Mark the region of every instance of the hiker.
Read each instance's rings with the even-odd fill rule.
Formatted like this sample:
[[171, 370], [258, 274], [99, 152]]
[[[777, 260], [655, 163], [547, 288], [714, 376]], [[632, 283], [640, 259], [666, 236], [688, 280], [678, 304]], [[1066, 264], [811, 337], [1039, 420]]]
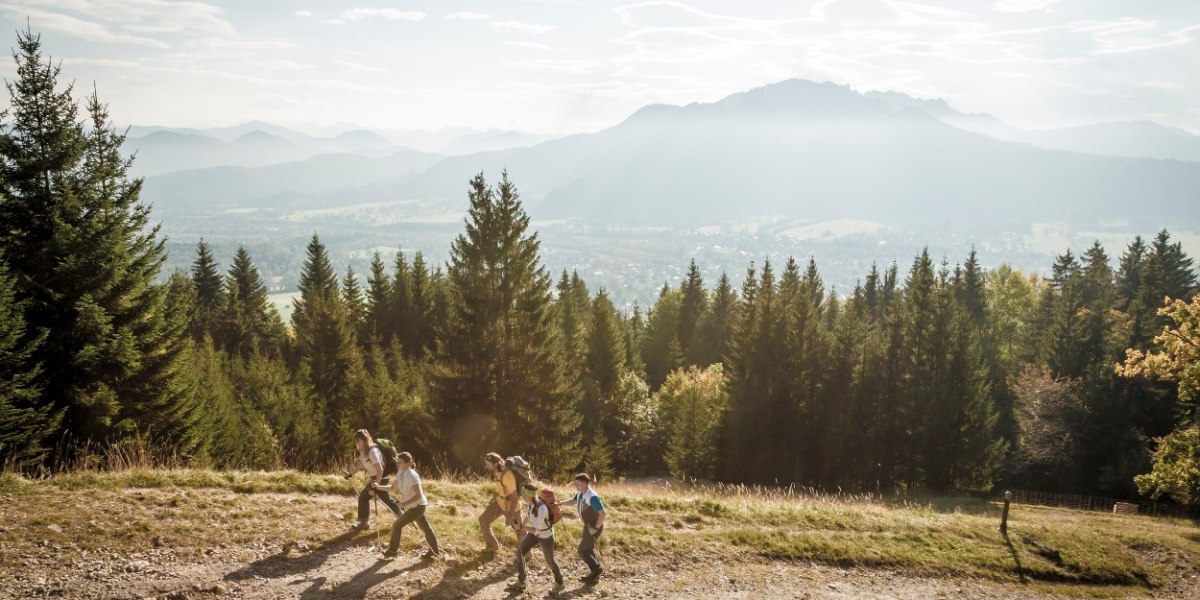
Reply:
[[561, 519], [561, 513], [557, 513], [557, 500], [553, 489], [546, 487], [539, 492], [535, 485], [525, 483], [523, 487], [528, 508], [517, 530], [517, 535], [521, 538], [517, 548], [516, 561], [518, 580], [507, 587], [508, 591], [517, 592], [525, 590], [527, 553], [535, 546], [540, 545], [545, 560], [553, 574], [556, 583], [549, 593], [555, 594], [563, 590], [563, 578], [559, 567], [554, 557], [555, 544], [553, 527], [556, 521], [555, 514]]
[[366, 471], [371, 478], [371, 482], [363, 488], [358, 497], [358, 507], [357, 522], [352, 526], [352, 530], [358, 531], [367, 530], [370, 512], [370, 506], [371, 498], [377, 496], [394, 514], [399, 514], [399, 507], [396, 500], [387, 493], [376, 489], [375, 484], [382, 484], [386, 485], [388, 480], [385, 476], [385, 463], [383, 453], [366, 429], [358, 429], [354, 435], [354, 440], [358, 454], [358, 462], [354, 471], [343, 471], [344, 478], [348, 479], [359, 471]]
[[573, 498], [560, 501], [560, 506], [574, 502], [583, 525], [583, 530], [578, 550], [579, 555], [591, 572], [580, 580], [586, 584], [594, 584], [598, 581], [603, 569], [595, 552], [595, 545], [603, 530], [606, 514], [604, 506], [599, 496], [590, 486], [590, 477], [585, 473], [580, 473], [574, 477], [574, 485], [577, 492]]
[[517, 476], [513, 469], [507, 466], [505, 461], [498, 453], [492, 452], [484, 456], [485, 469], [495, 482], [494, 496], [478, 519], [485, 546], [484, 554], [495, 554], [498, 549], [498, 542], [491, 530], [492, 522], [501, 517], [505, 517], [505, 526], [518, 526], [519, 502]]
[[404, 526], [415, 522], [423, 532], [429, 549], [421, 558], [425, 560], [436, 558], [439, 554], [438, 542], [425, 514], [428, 502], [423, 490], [420, 477], [413, 465], [413, 458], [409, 452], [401, 452], [398, 456], [399, 471], [389, 487], [376, 483], [375, 488], [381, 492], [388, 491], [394, 492], [400, 497], [399, 506], [403, 511], [393, 523], [389, 547], [383, 556], [388, 559], [397, 556], [401, 538], [401, 531]]

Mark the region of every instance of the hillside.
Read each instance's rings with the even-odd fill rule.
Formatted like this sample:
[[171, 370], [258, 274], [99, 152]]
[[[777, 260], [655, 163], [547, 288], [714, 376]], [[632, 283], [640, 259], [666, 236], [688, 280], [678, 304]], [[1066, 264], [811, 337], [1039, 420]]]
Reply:
[[739, 93], [713, 103], [682, 106], [651, 105], [640, 110], [621, 123], [598, 133], [575, 135], [530, 147], [448, 158], [429, 169], [390, 181], [388, 187], [393, 198], [449, 198], [461, 189], [468, 173], [510, 171], [535, 217], [551, 219], [577, 217], [596, 223], [696, 225], [745, 221], [757, 217], [824, 219], [867, 219], [894, 225], [1027, 228], [1031, 222], [1058, 221], [1089, 223], [1110, 218], [1159, 224], [1167, 214], [1182, 225], [1195, 226], [1200, 220], [1192, 191], [1200, 185], [1200, 163], [1126, 158], [1045, 149], [1018, 142], [1003, 141], [950, 125], [968, 118], [940, 103], [894, 94], [862, 94], [841, 86], [793, 80]]
[[[570, 581], [582, 571], [574, 552], [579, 522], [570, 516], [558, 529], [558, 557], [570, 582], [561, 597], [634, 598], [903, 598], [1035, 598], [1067, 596], [1186, 598], [1200, 591], [1200, 537], [1191, 523], [1014, 505], [1007, 542], [996, 530], [998, 506], [977, 500], [941, 499], [908, 501], [767, 492], [736, 488], [706, 491], [630, 485], [600, 485], [612, 514], [600, 551], [609, 572], [595, 589]], [[488, 494], [481, 482], [427, 481], [431, 520], [446, 553], [434, 562], [420, 562], [418, 536], [406, 529], [400, 558], [382, 562], [375, 544], [392, 517], [375, 519], [377, 530], [357, 535], [345, 533], [353, 507], [351, 483], [335, 477], [297, 474], [135, 470], [117, 473], [75, 473], [37, 482], [1, 475], [0, 571], [10, 597], [58, 596], [100, 598], [298, 597], [307, 598], [504, 598], [511, 556], [503, 554], [490, 563], [480, 558], [475, 518]], [[533, 559], [528, 597], [543, 597], [551, 582], [539, 556]], [[513, 543], [513, 534], [504, 531], [501, 543]]]

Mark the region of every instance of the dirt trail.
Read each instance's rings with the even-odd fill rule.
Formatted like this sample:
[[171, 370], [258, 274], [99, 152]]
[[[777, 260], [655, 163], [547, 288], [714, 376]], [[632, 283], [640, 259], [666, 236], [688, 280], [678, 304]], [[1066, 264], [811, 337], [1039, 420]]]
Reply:
[[[200, 559], [162, 547], [127, 556], [111, 555], [69, 560], [56, 558], [53, 549], [20, 557], [25, 568], [0, 588], [0, 598], [58, 597], [111, 599], [294, 598], [309, 600], [355, 598], [482, 599], [550, 598], [551, 576], [536, 555], [532, 561], [528, 591], [515, 595], [504, 590], [513, 575], [510, 556], [504, 553], [489, 562], [472, 550], [459, 552], [449, 548], [441, 559], [422, 562], [416, 549], [403, 552], [396, 560], [383, 560], [372, 536], [346, 534], [316, 548], [290, 546], [286, 548], [250, 547], [208, 549]], [[560, 548], [559, 558], [568, 579], [566, 590], [554, 597], [614, 600], [662, 598], [709, 599], [917, 599], [940, 598], [982, 599], [1055, 598], [1052, 590], [1013, 583], [917, 578], [881, 570], [849, 570], [818, 565], [763, 561], [741, 556], [724, 564], [627, 564], [616, 559], [608, 560], [608, 571], [599, 586], [586, 586], [575, 579], [584, 572], [572, 548]], [[1134, 598], [1200, 598], [1200, 575], [1182, 574], [1156, 590], [1123, 590]], [[1115, 588], [1104, 595], [1119, 596], [1124, 592]], [[252, 561], [237, 557], [256, 556]]]

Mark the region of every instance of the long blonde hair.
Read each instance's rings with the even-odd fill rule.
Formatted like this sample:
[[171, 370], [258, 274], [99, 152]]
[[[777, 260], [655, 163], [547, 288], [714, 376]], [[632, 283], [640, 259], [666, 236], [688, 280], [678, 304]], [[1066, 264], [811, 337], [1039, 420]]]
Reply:
[[373, 438], [367, 429], [359, 429], [354, 434], [354, 439], [361, 439], [366, 442], [366, 449], [358, 451], [359, 457], [368, 457], [370, 449], [374, 444]]

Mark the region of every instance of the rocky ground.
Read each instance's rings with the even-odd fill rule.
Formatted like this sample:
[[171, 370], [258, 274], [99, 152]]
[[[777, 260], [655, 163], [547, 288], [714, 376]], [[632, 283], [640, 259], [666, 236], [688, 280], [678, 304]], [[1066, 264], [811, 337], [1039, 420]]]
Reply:
[[[47, 544], [18, 558], [22, 569], [0, 588], [0, 598], [200, 599], [217, 597], [326, 599], [359, 598], [489, 599], [548, 598], [552, 580], [539, 555], [532, 559], [528, 590], [512, 594], [504, 589], [514, 576], [510, 556], [503, 554], [490, 561], [475, 550], [448, 549], [438, 560], [421, 561], [418, 550], [408, 550], [395, 560], [384, 560], [371, 534], [346, 534], [316, 548], [305, 545], [207, 548], [199, 556], [171, 548], [168, 543], [131, 554], [85, 552], [76, 559], [61, 558], [71, 549]], [[570, 547], [558, 552], [569, 584], [555, 597], [615, 600], [664, 598], [913, 599], [939, 598], [986, 599], [1081, 596], [1200, 599], [1200, 574], [1180, 572], [1156, 589], [1054, 587], [972, 580], [921, 578], [883, 570], [845, 569], [821, 565], [734, 557], [724, 563], [682, 564], [658, 560], [654, 564], [607, 561], [607, 573], [599, 585], [587, 586], [575, 580], [584, 570]]]

